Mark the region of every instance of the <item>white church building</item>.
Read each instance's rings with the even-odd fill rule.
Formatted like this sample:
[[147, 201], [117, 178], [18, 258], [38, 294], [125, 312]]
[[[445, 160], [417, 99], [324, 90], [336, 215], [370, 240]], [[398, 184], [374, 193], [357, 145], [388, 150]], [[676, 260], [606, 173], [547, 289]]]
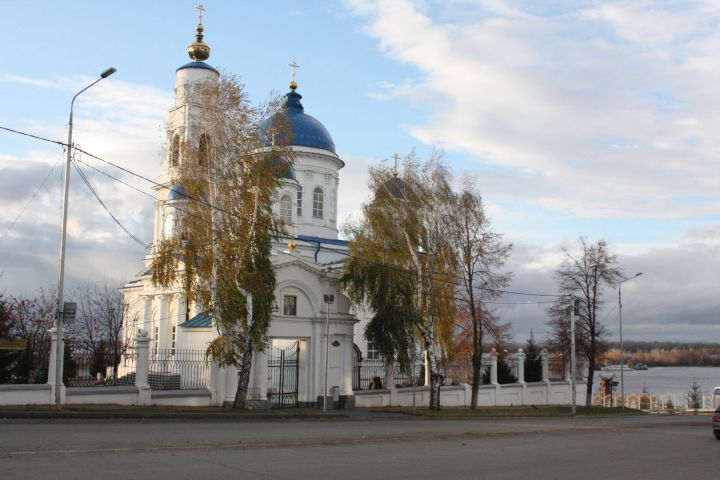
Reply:
[[[338, 238], [337, 203], [343, 162], [327, 129], [316, 119], [305, 112], [294, 76], [283, 104], [291, 125], [295, 162], [283, 178], [273, 206], [275, 213], [296, 230], [293, 245], [277, 242], [273, 246], [272, 261], [276, 270], [275, 309], [269, 330], [269, 342], [263, 352], [255, 351], [248, 392], [249, 406], [272, 407], [317, 405], [319, 400], [330, 397], [340, 406], [385, 406], [427, 404], [429, 397], [427, 369], [417, 364], [409, 374], [386, 368], [363, 334], [369, 315], [352, 304], [339, 285], [344, 260], [348, 253], [347, 242]], [[126, 370], [133, 375], [135, 388], [124, 393], [128, 397], [115, 403], [222, 405], [233, 401], [237, 384], [237, 371], [233, 368], [221, 369], [205, 359], [204, 351], [218, 333], [212, 319], [197, 305], [189, 303], [183, 290], [162, 288], [153, 284], [151, 266], [158, 242], [172, 235], [177, 211], [183, 203], [182, 186], [173, 184], [174, 169], [191, 158], [184, 158], [179, 146], [187, 142], [201, 146], [208, 141], [200, 117], [203, 106], [200, 85], [219, 80], [219, 72], [205, 61], [210, 57], [210, 47], [203, 42], [203, 25], [199, 24], [196, 40], [187, 47], [191, 61], [176, 70], [175, 104], [168, 113], [164, 170], [157, 182], [154, 210], [153, 247], [145, 258], [142, 270], [121, 289], [130, 310], [126, 336], [137, 341], [137, 370]], [[498, 355], [494, 350], [483, 355], [483, 361], [489, 370], [489, 384], [479, 386], [478, 406], [568, 404], [573, 386], [582, 395], [584, 382], [571, 382], [567, 368], [558, 373], [551, 365], [547, 351], [542, 353], [542, 381], [524, 382], [524, 354], [521, 349], [515, 354], [505, 355], [518, 381], [500, 385], [497, 377]], [[448, 384], [441, 388], [441, 404], [448, 406], [468, 406], [471, 402], [471, 386], [447, 369]], [[88, 392], [68, 389], [69, 403], [103, 403], [109, 397], [99, 398], [97, 389]], [[18, 396], [25, 403], [37, 402]]]
[[[277, 405], [315, 403], [325, 387], [325, 356], [327, 352], [327, 383], [329, 391], [346, 399], [353, 395], [353, 363], [361, 353], [355, 342], [357, 318], [351, 313], [351, 302], [338, 287], [340, 273], [348, 242], [338, 239], [337, 208], [340, 171], [345, 165], [337, 153], [330, 133], [318, 120], [306, 113], [294, 78], [285, 97], [284, 108], [290, 120], [295, 161], [283, 179], [273, 209], [287, 224], [295, 226], [296, 238], [293, 249], [286, 243], [274, 244], [272, 261], [276, 269], [277, 284], [275, 295], [277, 308], [269, 330], [270, 343], [264, 352], [255, 352], [249, 390], [250, 399], [261, 402], [268, 398]], [[148, 333], [151, 352], [204, 351], [217, 332], [211, 318], [200, 310], [199, 305], [189, 304], [183, 291], [156, 287], [152, 282], [151, 267], [155, 246], [173, 231], [176, 206], [183, 201], [180, 187], [172, 184], [173, 169], [185, 160], [178, 146], [185, 142], [203, 142], [204, 131], [198, 115], [203, 103], [197, 94], [200, 84], [217, 81], [220, 73], [207, 62], [211, 49], [203, 41], [203, 26], [199, 23], [196, 41], [187, 47], [192, 61], [176, 69], [175, 103], [168, 113], [164, 170], [158, 181], [154, 211], [153, 248], [145, 257], [143, 270], [122, 289], [132, 317], [137, 319], [127, 332], [132, 338], [141, 329]], [[238, 373], [230, 368], [218, 373], [226, 378], [213, 393], [217, 404], [233, 400]]]

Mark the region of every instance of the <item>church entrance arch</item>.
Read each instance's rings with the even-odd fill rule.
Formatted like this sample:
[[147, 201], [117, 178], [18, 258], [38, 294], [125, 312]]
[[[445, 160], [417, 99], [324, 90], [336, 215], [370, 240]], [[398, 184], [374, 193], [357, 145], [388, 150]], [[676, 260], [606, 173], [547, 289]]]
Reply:
[[267, 358], [268, 364], [268, 397], [270, 401], [271, 408], [290, 408], [298, 406], [298, 393], [300, 362], [300, 341], [296, 340], [274, 340], [271, 344], [269, 349]]

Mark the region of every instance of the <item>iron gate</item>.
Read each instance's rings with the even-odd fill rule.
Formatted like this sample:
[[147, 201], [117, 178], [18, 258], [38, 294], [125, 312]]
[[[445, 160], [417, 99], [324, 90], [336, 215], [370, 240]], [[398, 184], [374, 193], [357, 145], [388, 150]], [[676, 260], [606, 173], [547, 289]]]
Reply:
[[272, 345], [268, 353], [268, 369], [269, 383], [268, 396], [271, 404], [271, 408], [286, 408], [298, 406], [299, 354], [300, 341], [295, 341], [284, 347]]

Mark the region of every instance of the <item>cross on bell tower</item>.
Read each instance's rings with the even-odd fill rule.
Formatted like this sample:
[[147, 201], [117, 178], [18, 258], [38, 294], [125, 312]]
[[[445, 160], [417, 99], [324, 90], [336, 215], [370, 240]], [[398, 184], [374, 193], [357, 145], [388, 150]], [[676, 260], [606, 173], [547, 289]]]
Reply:
[[396, 153], [391, 156], [394, 161], [393, 173], [394, 177], [397, 177], [399, 173], [398, 167], [399, 161], [402, 158]]
[[296, 69], [300, 67], [300, 65], [294, 60], [292, 60], [288, 65], [292, 68], [291, 81], [289, 85], [290, 90], [295, 90], [297, 89], [296, 76]]
[[198, 23], [201, 24], [202, 24], [202, 18], [206, 10], [202, 4], [200, 4], [195, 8], [198, 10], [199, 14], [199, 19]]

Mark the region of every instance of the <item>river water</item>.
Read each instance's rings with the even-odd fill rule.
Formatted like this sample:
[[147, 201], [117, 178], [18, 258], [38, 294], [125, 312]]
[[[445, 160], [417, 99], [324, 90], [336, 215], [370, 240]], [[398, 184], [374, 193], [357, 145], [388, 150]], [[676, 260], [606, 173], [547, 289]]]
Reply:
[[[652, 394], [673, 393], [687, 393], [695, 379], [705, 394], [711, 394], [714, 387], [720, 386], [720, 367], [651, 367], [647, 370], [624, 370], [625, 394], [641, 393], [643, 389]], [[620, 371], [602, 371], [596, 372], [593, 388], [595, 392], [599, 392], [599, 376], [608, 377], [615, 375], [615, 381], [620, 381]], [[615, 391], [619, 392], [621, 387], [617, 386]]]

